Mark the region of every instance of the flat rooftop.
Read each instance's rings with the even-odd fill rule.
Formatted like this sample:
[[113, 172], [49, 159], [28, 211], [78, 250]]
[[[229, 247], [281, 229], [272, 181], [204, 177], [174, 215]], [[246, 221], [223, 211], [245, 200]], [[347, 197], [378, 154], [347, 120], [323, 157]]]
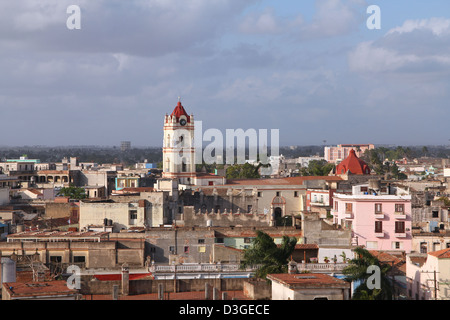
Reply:
[[110, 232], [100, 231], [102, 232], [89, 231], [85, 232], [73, 231], [25, 231], [20, 233], [11, 234], [7, 236], [7, 241], [9, 242], [26, 240], [45, 241], [51, 240], [52, 241], [95, 241], [108, 240]]
[[77, 294], [77, 290], [67, 288], [67, 282], [63, 280], [61, 281], [33, 282], [19, 283], [21, 282], [4, 283], [3, 286], [7, 291], [12, 298], [27, 298], [47, 296], [71, 296]]
[[305, 273], [289, 274], [270, 274], [266, 277], [271, 280], [276, 281], [287, 286], [291, 288], [350, 288], [350, 283], [345, 281], [326, 274], [316, 273]]

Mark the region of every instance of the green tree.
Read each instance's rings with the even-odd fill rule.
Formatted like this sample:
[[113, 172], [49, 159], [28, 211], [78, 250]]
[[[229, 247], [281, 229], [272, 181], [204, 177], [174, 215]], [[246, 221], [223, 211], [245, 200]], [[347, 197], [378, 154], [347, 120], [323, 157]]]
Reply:
[[422, 149], [423, 156], [425, 156], [426, 157], [428, 153], [428, 148], [425, 146], [423, 146]]
[[262, 165], [261, 163], [256, 166], [248, 163], [244, 163], [246, 164], [238, 164], [230, 166], [226, 169], [226, 178], [229, 179], [245, 179], [260, 178], [259, 168], [267, 165]]
[[443, 201], [445, 206], [450, 207], [450, 199], [447, 197], [444, 196], [439, 198], [438, 197], [437, 201]]
[[274, 239], [262, 231], [258, 230], [250, 248], [244, 250], [243, 259], [240, 266], [243, 270], [248, 267], [259, 266], [259, 267], [255, 273], [255, 276], [262, 279], [266, 279], [267, 274], [274, 273], [287, 273], [287, 265], [289, 261], [289, 258], [294, 250], [297, 242], [297, 239], [293, 237], [283, 236], [281, 246], [277, 246], [274, 241]]
[[[346, 281], [362, 281], [362, 282], [353, 293], [352, 299], [357, 300], [392, 300], [392, 290], [390, 282], [387, 275], [391, 267], [387, 264], [381, 264], [380, 261], [367, 250], [358, 246], [354, 251], [357, 257], [351, 260], [346, 268], [343, 269], [343, 273], [346, 277]], [[376, 266], [380, 268], [380, 288], [370, 289], [368, 288], [367, 283], [368, 278], [373, 274], [367, 271], [369, 266]]]
[[397, 164], [394, 163], [390, 168], [390, 172], [392, 175], [394, 179], [403, 180], [407, 179], [407, 175], [401, 172], [400, 171], [397, 165]]
[[67, 187], [61, 188], [57, 195], [60, 196], [68, 197], [71, 199], [76, 199], [78, 200], [87, 198], [87, 196], [84, 189], [82, 188], [77, 187], [73, 186], [71, 186]]
[[307, 168], [302, 167], [299, 171], [301, 176], [327, 176], [330, 172], [333, 169], [334, 165], [324, 160], [313, 160], [311, 161], [310, 161]]

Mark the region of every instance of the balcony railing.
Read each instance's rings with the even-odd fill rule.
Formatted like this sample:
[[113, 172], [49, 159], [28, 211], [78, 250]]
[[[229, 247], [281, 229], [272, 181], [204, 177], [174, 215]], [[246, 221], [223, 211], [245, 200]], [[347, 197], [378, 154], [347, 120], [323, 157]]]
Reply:
[[184, 265], [182, 264], [180, 265], [154, 265], [150, 267], [150, 271], [156, 273], [161, 273], [184, 272], [226, 272], [249, 271], [253, 271], [257, 268], [248, 268], [244, 270], [240, 269], [240, 264], [194, 264], [190, 265], [188, 264]]
[[396, 238], [406, 238], [407, 236], [405, 232], [400, 232], [396, 231], [394, 234]]
[[342, 271], [349, 264], [343, 263], [299, 263], [298, 265], [297, 263], [297, 268], [300, 272], [303, 271], [321, 272], [325, 272]]
[[404, 212], [395, 212], [394, 215], [395, 218], [398, 219], [406, 219], [406, 213]]
[[376, 229], [375, 233], [375, 237], [382, 238], [386, 235], [385, 234], [383, 231], [377, 231]]

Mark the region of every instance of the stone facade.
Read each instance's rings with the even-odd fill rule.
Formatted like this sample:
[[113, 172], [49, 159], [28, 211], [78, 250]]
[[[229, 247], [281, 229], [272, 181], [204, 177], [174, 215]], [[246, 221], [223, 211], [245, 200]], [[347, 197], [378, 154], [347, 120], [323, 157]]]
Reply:
[[166, 223], [170, 220], [168, 206], [169, 201], [168, 194], [164, 192], [144, 192], [137, 196], [116, 196], [110, 200], [100, 201], [80, 201], [80, 217], [79, 224], [80, 230], [89, 228], [89, 226], [100, 226], [104, 225], [105, 219], [110, 220], [109, 225], [113, 225], [113, 232], [119, 232], [119, 231], [137, 227], [140, 228], [160, 226]]

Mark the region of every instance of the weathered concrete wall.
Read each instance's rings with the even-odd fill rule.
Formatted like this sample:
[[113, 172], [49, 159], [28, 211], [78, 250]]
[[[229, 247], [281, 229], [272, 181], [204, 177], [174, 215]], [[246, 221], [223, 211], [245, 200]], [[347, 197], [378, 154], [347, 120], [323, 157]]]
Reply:
[[321, 220], [314, 220], [310, 221], [305, 219], [304, 224], [304, 230], [305, 243], [313, 243], [321, 245], [332, 245], [347, 246], [351, 244], [351, 230], [338, 230], [334, 229], [330, 226]]
[[45, 206], [45, 215], [46, 217], [59, 218], [67, 217], [71, 216], [71, 212], [73, 205], [70, 203], [46, 203]]
[[272, 295], [271, 288], [271, 284], [264, 280], [258, 279], [249, 279], [245, 281], [244, 280], [243, 287], [244, 295], [254, 300], [270, 300]]
[[117, 264], [120, 265], [126, 263], [130, 266], [137, 265], [142, 266], [144, 263], [144, 250], [138, 249], [117, 249]]
[[243, 252], [244, 251], [240, 250], [229, 247], [219, 244], [215, 244], [213, 247], [213, 262], [216, 263], [220, 261], [222, 263], [238, 263], [242, 260]]
[[126, 262], [131, 265], [144, 266], [144, 249], [143, 242], [135, 248], [119, 249], [116, 248], [117, 244], [115, 241], [106, 241], [104, 242], [8, 242], [0, 242], [0, 253], [4, 256], [9, 256], [14, 252], [18, 255], [26, 254], [27, 255], [32, 255], [36, 253], [36, 248], [39, 255], [38, 260], [44, 263], [50, 263], [52, 257], [61, 257], [61, 263], [66, 264], [72, 263], [75, 256], [85, 256], [85, 268], [114, 268]]
[[[244, 283], [247, 279], [241, 278], [232, 279], [231, 277], [226, 279], [182, 279], [176, 280], [177, 292], [196, 292], [205, 290], [205, 284], [207, 283], [212, 287], [222, 290], [232, 291], [233, 290], [242, 290]], [[159, 284], [163, 284], [165, 293], [169, 292], [171, 293], [175, 292], [175, 280], [131, 280], [129, 283], [129, 290], [130, 295], [158, 293]], [[83, 276], [81, 286], [81, 294], [89, 295], [90, 294], [97, 295], [112, 294], [113, 285], [119, 285], [121, 288], [121, 281], [106, 281], [92, 280], [92, 276]]]
[[193, 228], [156, 228], [146, 232], [146, 254], [150, 256], [153, 261], [167, 263], [174, 261], [178, 263], [210, 262], [211, 253], [215, 238], [214, 231], [206, 228], [197, 229]]
[[234, 212], [210, 213], [204, 213], [194, 212], [194, 207], [184, 207], [184, 212], [183, 216], [184, 226], [201, 226], [199, 227], [214, 226], [226, 227], [235, 226], [244, 226], [249, 227], [253, 226], [258, 227], [269, 226], [270, 222], [271, 214], [263, 214], [239, 212], [240, 213]]

